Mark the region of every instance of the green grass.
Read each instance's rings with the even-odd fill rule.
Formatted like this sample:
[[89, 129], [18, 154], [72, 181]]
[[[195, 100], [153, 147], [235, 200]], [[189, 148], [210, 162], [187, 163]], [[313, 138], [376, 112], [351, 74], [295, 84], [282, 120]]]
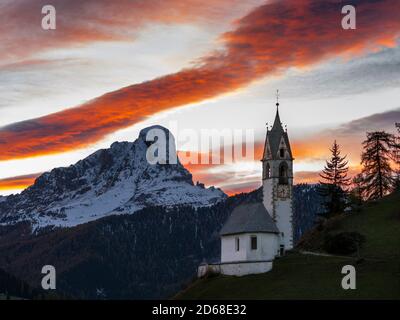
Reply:
[[[187, 289], [177, 295], [174, 299], [400, 299], [400, 193], [387, 197], [376, 203], [367, 203], [361, 212], [349, 214], [339, 218], [327, 229], [314, 232], [308, 241], [314, 243], [321, 243], [322, 239], [327, 232], [332, 233], [344, 231], [356, 231], [366, 236], [366, 242], [360, 253], [361, 261], [354, 257], [329, 257], [306, 255], [298, 253], [291, 253], [280, 259], [275, 260], [273, 270], [267, 273], [242, 277], [219, 276], [206, 279], [197, 280]], [[355, 265], [357, 290], [344, 290], [341, 286], [342, 275], [341, 270], [343, 266], [348, 264]]]
[[10, 296], [9, 295], [8, 298], [6, 294], [0, 293], [0, 300], [23, 300], [23, 299], [18, 297]]
[[367, 203], [364, 210], [359, 213], [352, 214], [342, 220], [339, 227], [344, 231], [356, 231], [364, 235], [367, 241], [361, 251], [361, 255], [368, 257], [399, 258], [400, 254], [400, 192], [389, 196], [375, 203]]

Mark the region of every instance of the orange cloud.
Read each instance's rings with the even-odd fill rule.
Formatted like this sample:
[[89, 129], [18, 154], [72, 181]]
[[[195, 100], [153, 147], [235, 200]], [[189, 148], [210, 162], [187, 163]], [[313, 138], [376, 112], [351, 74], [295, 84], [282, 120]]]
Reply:
[[[342, 124], [338, 127], [321, 131], [302, 139], [291, 140], [291, 145], [295, 159], [300, 162], [317, 160], [322, 161], [329, 159], [331, 155], [329, 149], [335, 138], [341, 147], [342, 155], [346, 155], [350, 165], [349, 176], [353, 176], [361, 171], [360, 159], [361, 149], [361, 143], [365, 138], [366, 131], [385, 130], [392, 133], [395, 129], [394, 120], [400, 118], [400, 109], [396, 109], [391, 111], [375, 114], [361, 118]], [[197, 160], [197, 164], [187, 163], [183, 163], [185, 168], [191, 172], [193, 176], [193, 180], [205, 183], [207, 185], [212, 185], [223, 186], [223, 190], [230, 195], [238, 193], [251, 191], [259, 186], [260, 182], [259, 178], [249, 177], [244, 173], [240, 176], [235, 176], [232, 180], [232, 173], [215, 173], [215, 170], [211, 170], [231, 163], [227, 163], [224, 158], [224, 148], [223, 146], [218, 150], [210, 150], [209, 153], [178, 151], [178, 155], [182, 162], [183, 157], [192, 157]], [[32, 184], [39, 173], [25, 176], [15, 177], [0, 180], [0, 190], [21, 189]], [[299, 171], [295, 173], [295, 183], [316, 183], [320, 180], [319, 171]], [[260, 141], [255, 141], [254, 152], [254, 160], [257, 161], [262, 158], [264, 146], [264, 140]], [[220, 164], [212, 164], [211, 159], [213, 154], [219, 154], [220, 158]], [[202, 158], [208, 156], [209, 164], [202, 163]], [[246, 147], [242, 145], [243, 151]]]
[[[313, 184], [318, 183], [322, 180], [319, 174], [320, 174], [322, 170], [321, 168], [321, 171], [301, 171], [295, 172], [294, 180], [295, 184], [306, 183]], [[349, 169], [348, 173], [348, 177], [353, 177], [359, 173], [361, 172], [361, 168], [360, 164], [355, 166], [350, 166]]]
[[317, 171], [298, 171], [300, 172], [296, 172], [295, 175], [294, 179], [296, 184], [303, 183], [318, 183], [320, 179], [319, 173], [321, 172]]
[[[256, 1], [245, 2], [240, 0], [215, 0], [212, 5], [204, 1], [198, 0], [170, 0], [166, 1], [154, 0], [139, 1], [125, 0], [89, 0], [81, 1], [55, 0], [50, 1], [44, 0], [20, 0], [2, 4], [0, 12], [0, 32], [3, 36], [0, 43], [0, 64], [6, 64], [28, 59], [36, 54], [48, 50], [68, 47], [101, 41], [132, 41], [140, 29], [149, 24], [177, 24], [186, 23], [206, 25], [217, 24], [230, 18], [229, 12], [238, 12], [242, 9], [251, 8]], [[57, 30], [45, 31], [41, 28], [42, 6], [52, 4], [56, 8], [57, 18]]]
[[[349, 136], [345, 137], [339, 137], [333, 133], [327, 133], [326, 130], [306, 137], [302, 139], [295, 139], [291, 140], [291, 146], [294, 158], [298, 161], [324, 161], [330, 157], [330, 153], [329, 149], [336, 138], [341, 147], [343, 156], [347, 154], [349, 160], [357, 162], [361, 153], [361, 146], [362, 138], [360, 137]], [[260, 141], [255, 143], [255, 159], [257, 160], [262, 158], [264, 147], [264, 143]]]
[[223, 35], [221, 39], [226, 47], [223, 51], [213, 53], [201, 59], [196, 67], [188, 69], [150, 81], [130, 86], [104, 95], [80, 106], [42, 117], [12, 124], [0, 129], [0, 160], [15, 159], [62, 152], [84, 147], [97, 141], [116, 130], [127, 127], [161, 111], [212, 98], [248, 85], [259, 78], [276, 73], [291, 67], [308, 66], [327, 58], [339, 55], [376, 49], [385, 44], [385, 39], [397, 37], [400, 29], [400, 20], [398, 16], [400, 2], [396, 0], [364, 1], [357, 4], [357, 30], [344, 30], [340, 27], [342, 1], [292, 0], [285, 0], [264, 4], [236, 22], [236, 29]]
[[30, 175], [25, 175], [14, 177], [7, 178], [3, 179], [0, 179], [0, 190], [15, 190], [24, 189], [32, 185], [35, 181], [35, 179], [41, 174], [28, 174]]
[[223, 188], [223, 191], [230, 196], [236, 195], [242, 193], [247, 193], [256, 189], [260, 187], [260, 182], [258, 181], [253, 181], [253, 182], [234, 184], [229, 186], [225, 188]]

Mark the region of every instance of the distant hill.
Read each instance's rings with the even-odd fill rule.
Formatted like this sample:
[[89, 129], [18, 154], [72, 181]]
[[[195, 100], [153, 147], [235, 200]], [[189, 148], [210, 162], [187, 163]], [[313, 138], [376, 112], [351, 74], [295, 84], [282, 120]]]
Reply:
[[[345, 214], [317, 227], [303, 237], [295, 251], [275, 261], [273, 270], [269, 273], [239, 277], [219, 276], [198, 280], [174, 298], [179, 299], [400, 299], [400, 192], [386, 197], [379, 201], [366, 203], [360, 212]], [[347, 256], [321, 256], [300, 253], [305, 250], [323, 253], [323, 243], [328, 235], [334, 235], [342, 232], [357, 232], [365, 236], [366, 242], [359, 252], [359, 258], [355, 254]], [[357, 273], [357, 290], [343, 290], [341, 286], [341, 268], [346, 264], [354, 265]]]

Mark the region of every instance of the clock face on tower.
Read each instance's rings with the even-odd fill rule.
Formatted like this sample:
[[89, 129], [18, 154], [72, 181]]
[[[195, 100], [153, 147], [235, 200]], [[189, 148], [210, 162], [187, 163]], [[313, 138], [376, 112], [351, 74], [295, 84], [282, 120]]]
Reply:
[[277, 194], [278, 198], [283, 198], [283, 199], [291, 197], [290, 196], [290, 192], [289, 185], [278, 185]]

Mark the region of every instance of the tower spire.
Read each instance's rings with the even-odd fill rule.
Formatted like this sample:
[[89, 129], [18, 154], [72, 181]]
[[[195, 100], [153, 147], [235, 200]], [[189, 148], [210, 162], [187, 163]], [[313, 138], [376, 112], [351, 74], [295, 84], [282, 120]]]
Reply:
[[276, 92], [276, 110], [276, 114], [274, 123], [272, 129], [273, 131], [275, 128], [275, 131], [283, 131], [282, 125], [279, 114], [279, 99], [280, 95], [279, 92], [279, 88]]

